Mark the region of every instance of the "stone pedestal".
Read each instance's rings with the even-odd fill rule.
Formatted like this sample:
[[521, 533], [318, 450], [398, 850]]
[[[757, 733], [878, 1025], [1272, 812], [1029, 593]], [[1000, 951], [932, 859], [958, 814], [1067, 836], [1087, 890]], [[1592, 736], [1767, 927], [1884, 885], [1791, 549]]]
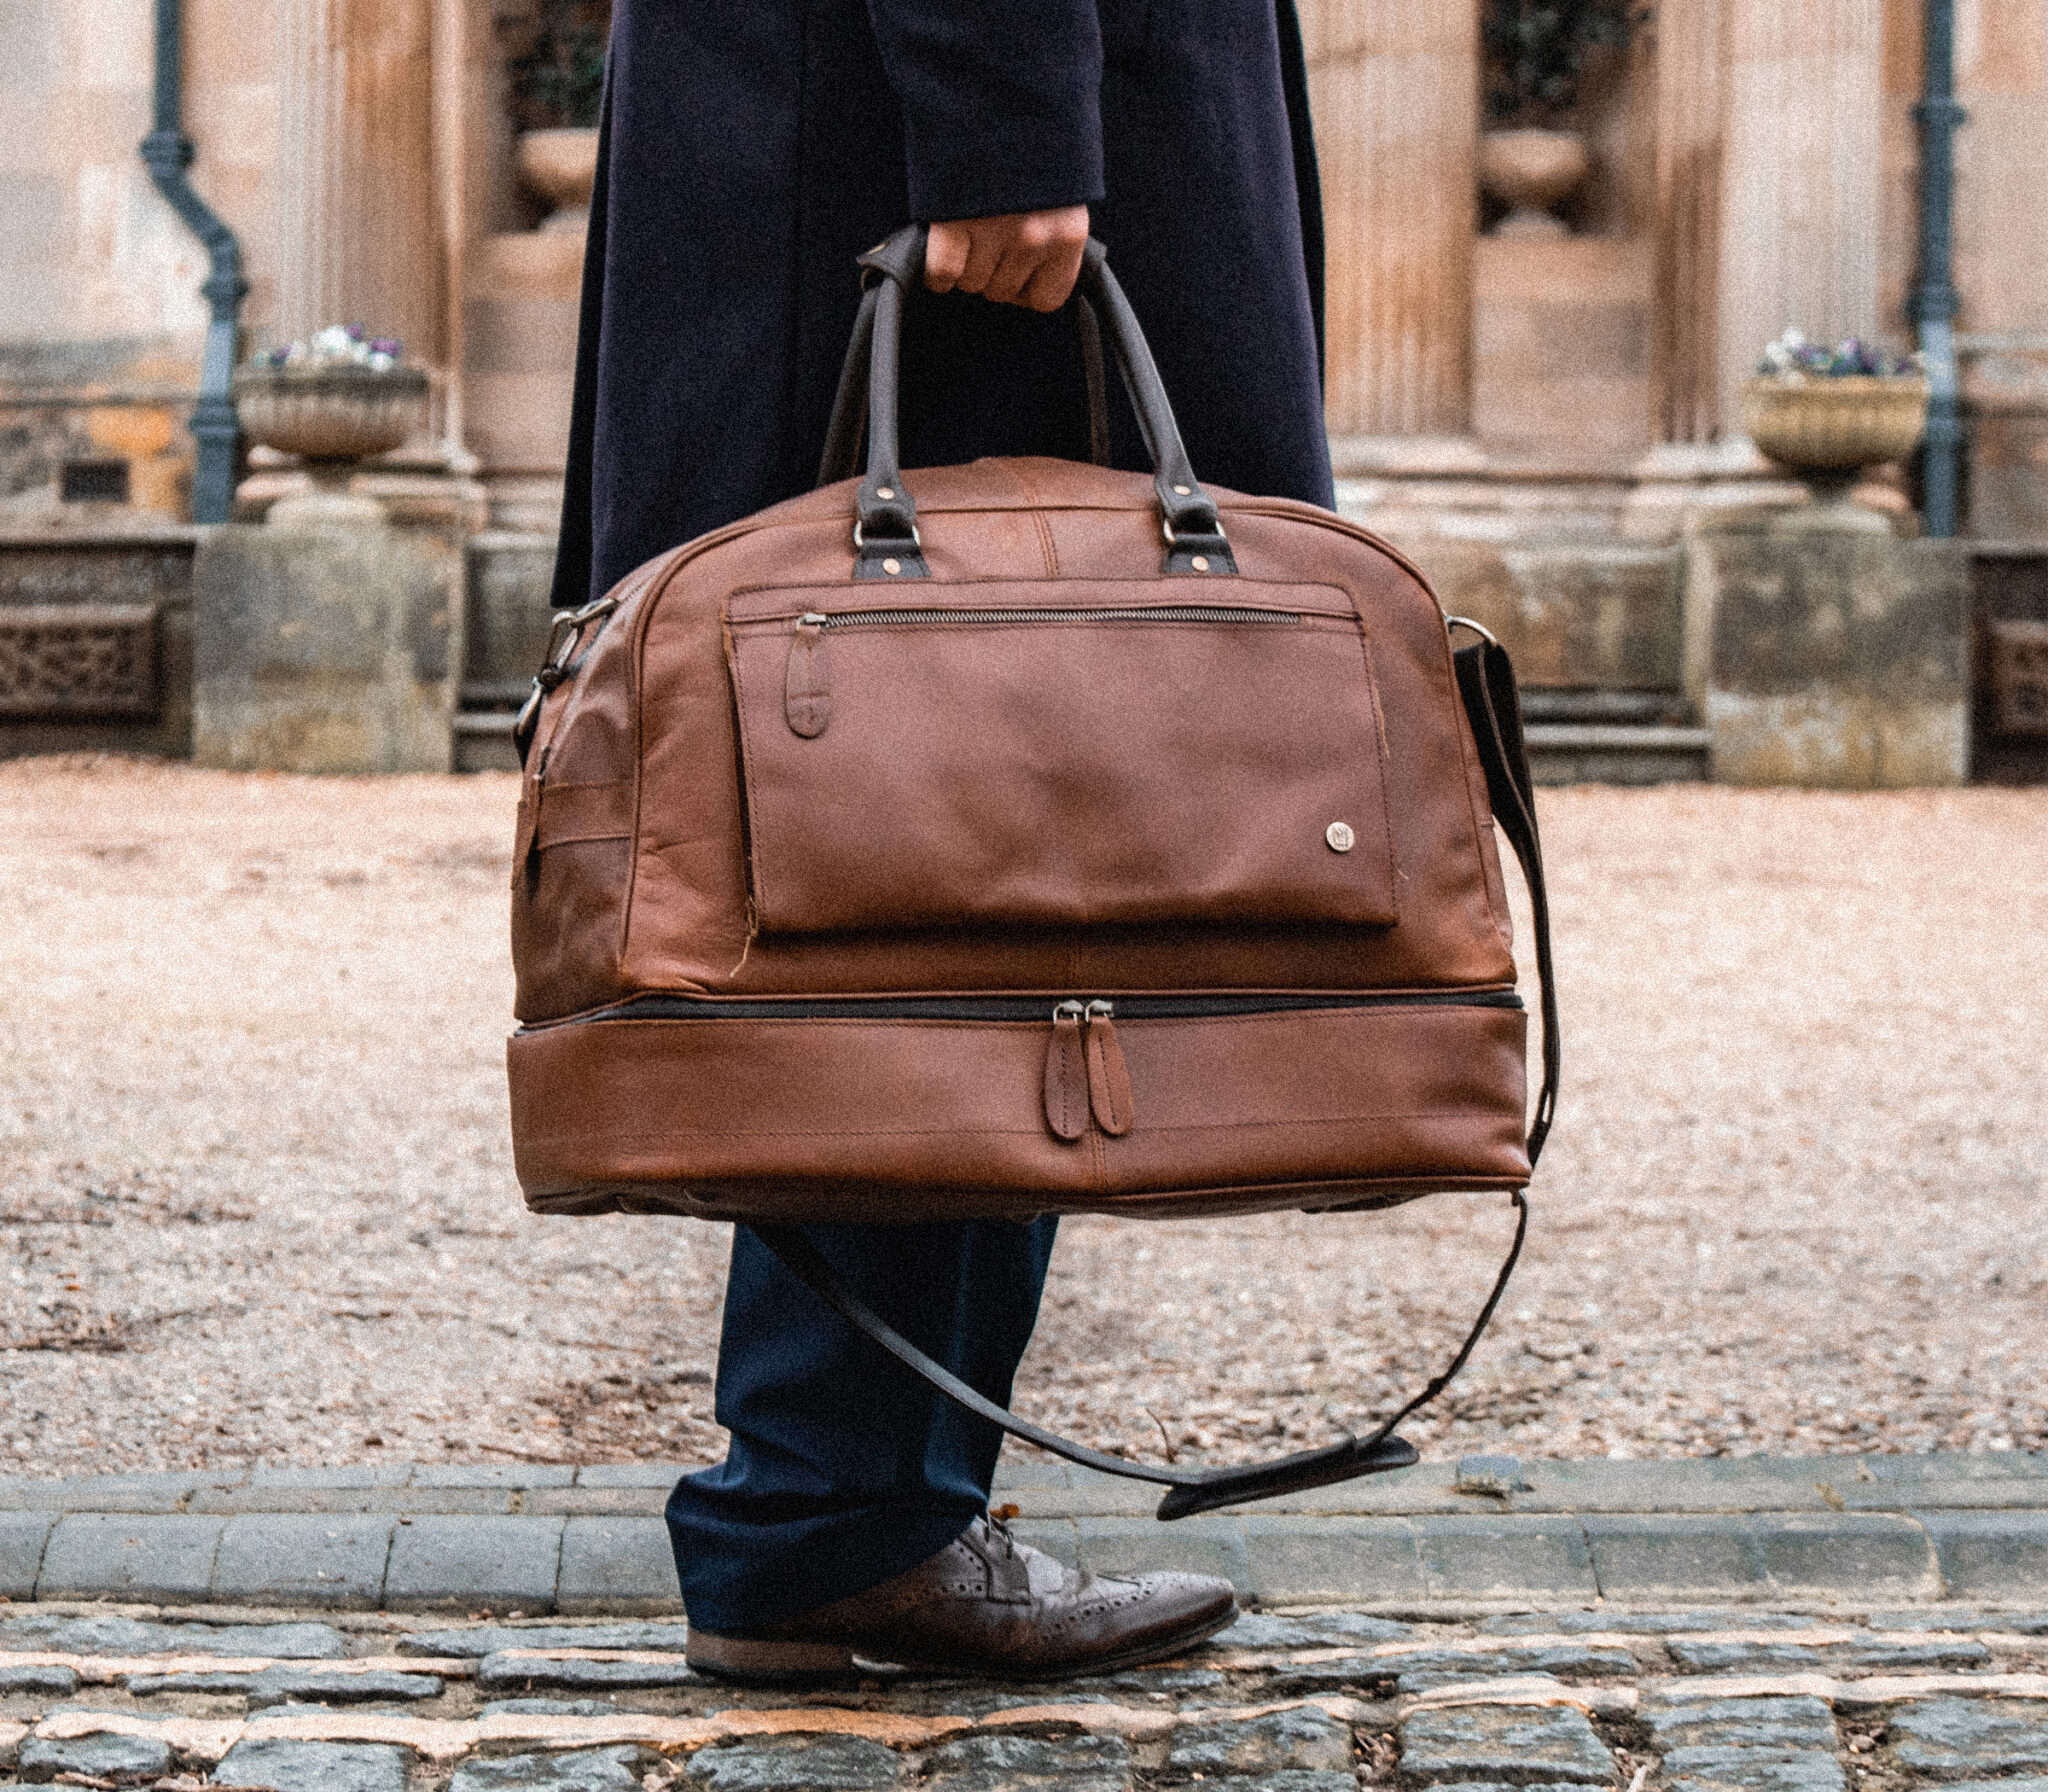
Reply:
[[[275, 523], [223, 527], [202, 544], [194, 574], [194, 756], [198, 764], [229, 769], [324, 773], [446, 772], [450, 771], [464, 580], [461, 536], [451, 529], [395, 526], [387, 516], [317, 525], [304, 505], [291, 505]], [[283, 520], [294, 510], [306, 517], [308, 527]]]
[[1538, 442], [1553, 445], [1561, 459], [1580, 452], [1639, 452], [1650, 447], [1651, 401], [1649, 378], [1652, 296], [1650, 244], [1641, 239], [1560, 235], [1553, 238], [1490, 235], [1477, 243], [1474, 325], [1473, 427], [1480, 439], [1497, 443]]
[[1711, 735], [1712, 778], [1726, 784], [1862, 789], [1957, 785], [1968, 779], [1971, 692], [1968, 672], [1969, 556], [1962, 543], [1899, 538], [1881, 516], [1834, 507], [1796, 507], [1735, 513], [1699, 524], [1687, 548], [1685, 597], [1687, 686]]
[[485, 236], [472, 245], [466, 265], [463, 310], [466, 439], [486, 466], [495, 526], [547, 530], [558, 527], [563, 472], [567, 459], [585, 244], [580, 236], [538, 232]]

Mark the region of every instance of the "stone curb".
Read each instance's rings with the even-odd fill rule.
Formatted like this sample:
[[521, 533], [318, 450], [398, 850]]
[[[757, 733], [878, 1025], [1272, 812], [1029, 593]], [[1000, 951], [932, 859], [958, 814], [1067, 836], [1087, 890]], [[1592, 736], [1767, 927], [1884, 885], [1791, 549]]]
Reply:
[[[1153, 1490], [1061, 1464], [1017, 1464], [999, 1477], [997, 1497], [1024, 1538], [1070, 1562], [1098, 1568], [1181, 1567], [1224, 1575], [1258, 1604], [1494, 1604], [1857, 1602], [1914, 1605], [1949, 1599], [2017, 1603], [2048, 1598], [2048, 1456], [2011, 1455], [1508, 1464], [1510, 1493], [1460, 1492], [1455, 1465], [1440, 1463], [1248, 1509], [1163, 1525], [1152, 1519]], [[464, 1467], [399, 1465], [0, 1481], [0, 1595], [11, 1599], [393, 1610], [661, 1614], [679, 1606], [661, 1507], [683, 1465]]]

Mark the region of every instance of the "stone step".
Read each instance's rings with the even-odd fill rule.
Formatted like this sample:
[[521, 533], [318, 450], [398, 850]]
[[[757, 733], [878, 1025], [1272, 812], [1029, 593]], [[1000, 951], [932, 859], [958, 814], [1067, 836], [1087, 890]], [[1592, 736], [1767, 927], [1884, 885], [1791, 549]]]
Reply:
[[[491, 771], [520, 771], [520, 762], [511, 736], [516, 713], [507, 709], [465, 709], [453, 718], [453, 769], [459, 773]], [[465, 687], [465, 700], [471, 695]]]
[[1530, 722], [1525, 729], [1533, 778], [1541, 786], [1595, 783], [1641, 786], [1681, 781], [1703, 781], [1709, 777], [1711, 736], [1705, 728], [1653, 723]]

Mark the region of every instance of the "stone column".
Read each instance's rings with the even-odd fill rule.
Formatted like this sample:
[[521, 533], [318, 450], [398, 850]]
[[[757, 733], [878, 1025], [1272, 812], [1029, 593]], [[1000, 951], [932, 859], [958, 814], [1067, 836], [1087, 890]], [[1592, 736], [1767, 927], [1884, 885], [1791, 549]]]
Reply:
[[473, 5], [470, 0], [432, 0], [432, 74], [435, 213], [442, 313], [439, 323], [439, 345], [446, 374], [441, 435], [451, 447], [460, 448], [464, 439], [463, 344], [463, 292], [467, 246], [472, 232], [468, 199]]
[[1709, 442], [1719, 427], [1718, 307], [1725, 91], [1723, 0], [1664, 0], [1657, 10], [1655, 81], [1656, 137], [1652, 351], [1653, 424], [1658, 440], [1673, 443]]
[[437, 201], [432, 0], [279, 0], [281, 123], [278, 163], [278, 324], [281, 335], [297, 337], [331, 322], [356, 321], [403, 338], [416, 359], [431, 366], [445, 366], [445, 282]]
[[1737, 415], [1736, 392], [1764, 344], [1794, 323], [1816, 339], [1875, 333], [1880, 324], [1879, 275], [1883, 183], [1881, 146], [1884, 81], [1882, 0], [1726, 0], [1723, 23], [1727, 88], [1718, 313], [1721, 416], [1730, 422]]
[[1468, 0], [1306, 0], [1301, 7], [1322, 175], [1328, 248], [1328, 409], [1333, 436], [1460, 435], [1469, 428], [1478, 74], [1477, 6]]

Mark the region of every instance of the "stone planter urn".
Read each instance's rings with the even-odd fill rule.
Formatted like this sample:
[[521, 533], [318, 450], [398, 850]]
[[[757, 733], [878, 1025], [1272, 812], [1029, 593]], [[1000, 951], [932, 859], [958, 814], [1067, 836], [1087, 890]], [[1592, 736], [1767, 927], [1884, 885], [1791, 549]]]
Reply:
[[1872, 466], [1903, 459], [1916, 447], [1925, 431], [1929, 387], [1920, 375], [1853, 375], [1826, 377], [1768, 374], [1749, 378], [1741, 388], [1744, 431], [1765, 455], [1807, 481], [1822, 504], [1845, 504], [1860, 473]]
[[312, 482], [312, 492], [273, 505], [269, 520], [284, 526], [312, 523], [379, 522], [384, 514], [381, 504], [348, 490], [359, 461], [401, 446], [428, 423], [429, 382], [423, 369], [314, 364], [310, 366], [246, 367], [235, 376], [234, 394], [244, 431], [255, 443], [302, 458]]
[[590, 201], [596, 175], [599, 134], [596, 128], [549, 128], [524, 131], [517, 140], [516, 163], [520, 180], [553, 208], [540, 228], [547, 233], [587, 232]]
[[1590, 175], [1593, 155], [1585, 137], [1577, 132], [1533, 127], [1489, 130], [1481, 138], [1478, 167], [1482, 191], [1510, 208], [1492, 233], [1504, 237], [1564, 237], [1569, 231], [1552, 210], [1576, 193]]

